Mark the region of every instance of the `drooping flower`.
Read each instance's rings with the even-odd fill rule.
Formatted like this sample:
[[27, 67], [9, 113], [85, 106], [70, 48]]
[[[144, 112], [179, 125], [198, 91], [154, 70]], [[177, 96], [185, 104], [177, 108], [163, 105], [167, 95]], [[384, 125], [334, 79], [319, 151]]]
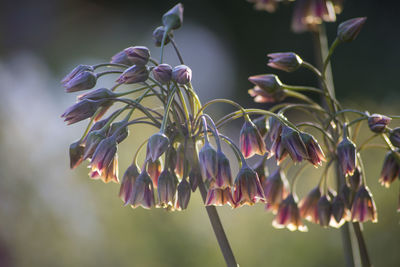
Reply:
[[248, 205], [252, 205], [261, 200], [265, 199], [263, 190], [260, 183], [257, 173], [246, 165], [244, 165], [240, 170], [235, 180], [234, 189], [234, 201], [238, 207], [246, 204]]
[[278, 229], [286, 228], [292, 231], [298, 230], [302, 232], [308, 231], [307, 226], [304, 225], [301, 220], [300, 214], [295, 198], [293, 194], [289, 194], [280, 204], [276, 215], [272, 223], [273, 226]]
[[159, 199], [159, 205], [164, 208], [169, 206], [173, 206], [175, 202], [176, 187], [177, 183], [176, 184], [177, 178], [168, 170], [164, 170], [160, 175], [159, 177], [157, 186]]
[[348, 138], [346, 137], [338, 144], [337, 149], [337, 151], [338, 161], [341, 168], [342, 172], [345, 176], [353, 174], [355, 170], [356, 166], [356, 148], [355, 144]]
[[217, 155], [217, 173], [215, 177], [215, 181], [212, 181], [210, 185], [211, 188], [215, 188], [224, 189], [232, 186], [232, 177], [230, 165], [229, 160], [222, 151], [218, 151], [216, 157]]
[[261, 155], [263, 155], [267, 152], [265, 144], [263, 139], [257, 128], [254, 124], [254, 123], [249, 120], [246, 120], [240, 132], [240, 145], [241, 151], [244, 157], [247, 158], [254, 156], [256, 154]]
[[154, 197], [154, 190], [151, 178], [150, 177], [146, 170], [143, 170], [142, 172], [137, 178], [134, 184], [131, 198], [129, 202], [131, 204], [132, 208], [137, 208], [135, 207], [141, 206], [146, 209], [149, 209], [153, 207], [155, 202]]
[[325, 195], [323, 195], [318, 201], [317, 206], [318, 220], [320, 225], [324, 227], [328, 227], [330, 224], [330, 223], [332, 216], [332, 204], [331, 204], [329, 196]]
[[364, 185], [362, 185], [358, 190], [354, 198], [354, 199], [351, 211], [351, 217], [352, 221], [364, 222], [367, 221], [377, 222], [377, 213], [375, 204], [371, 194], [368, 188]]
[[308, 156], [307, 149], [298, 132], [296, 131], [292, 128], [288, 126], [284, 126], [282, 130], [281, 136], [282, 140], [281, 141], [283, 146], [290, 156], [292, 160], [296, 163], [296, 162], [300, 162], [304, 159], [308, 159]]
[[266, 205], [265, 207], [267, 211], [271, 211], [274, 213], [276, 213], [282, 200], [288, 196], [289, 192], [289, 185], [285, 175], [283, 171], [279, 168], [278, 168], [269, 175], [262, 185], [263, 185], [264, 192]]
[[79, 139], [78, 141], [71, 144], [69, 150], [70, 164], [70, 168], [73, 169], [80, 165], [83, 160], [84, 151], [85, 147]]
[[131, 164], [127, 169], [124, 174], [122, 180], [120, 188], [119, 197], [121, 198], [124, 203], [124, 205], [128, 205], [131, 198], [132, 197], [133, 187], [137, 178], [140, 174], [139, 169], [136, 164]]
[[177, 210], [183, 210], [187, 209], [188, 204], [191, 196], [191, 187], [189, 183], [186, 179], [182, 179], [178, 186], [177, 191], [178, 191], [176, 204], [175, 205]]
[[164, 134], [160, 132], [159, 133], [153, 134], [149, 139], [147, 145], [146, 159], [154, 162], [157, 159], [166, 151], [169, 146], [169, 138]]
[[187, 164], [187, 159], [185, 158], [185, 154], [184, 152], [185, 148], [183, 144], [180, 144], [177, 149], [176, 154], [176, 162], [174, 167], [175, 173], [178, 177], [182, 179], [184, 177], [185, 167], [185, 166], [188, 167]]
[[319, 201], [321, 197], [321, 193], [320, 189], [318, 185], [309, 192], [307, 196], [302, 199], [299, 204], [300, 212], [301, 217], [309, 221], [317, 224], [319, 223], [318, 206], [318, 201]]
[[398, 161], [399, 155], [397, 152], [393, 151], [389, 151], [386, 155], [384, 161], [379, 180], [379, 181], [383, 187], [384, 185], [386, 188], [390, 187], [391, 183], [395, 181], [396, 177], [399, 176], [400, 172], [400, 166]]
[[235, 202], [232, 195], [231, 188], [227, 187], [223, 189], [217, 188], [210, 188], [207, 195], [206, 200], [206, 205], [208, 206], [212, 205], [217, 206], [222, 206], [226, 204], [228, 204], [232, 207], [236, 207]]
[[102, 170], [108, 167], [111, 163], [112, 162], [117, 151], [117, 144], [115, 136], [110, 136], [100, 141], [91, 159], [91, 165], [92, 171], [95, 170], [102, 172]]
[[159, 176], [160, 176], [163, 166], [160, 158], [159, 158], [154, 161], [149, 160], [147, 164], [147, 171], [149, 175], [152, 180], [154, 187], [157, 188]]
[[362, 173], [360, 167], [356, 167], [355, 171], [354, 171], [353, 175], [349, 176], [348, 179], [350, 187], [354, 193], [355, 192], [358, 190], [358, 189], [361, 183], [363, 173], [362, 175]]
[[88, 175], [93, 179], [100, 179], [105, 183], [111, 182], [119, 183], [118, 174], [118, 156], [119, 155], [115, 154], [110, 164], [102, 169], [98, 169], [98, 168], [94, 166], [91, 167], [91, 171]]
[[300, 133], [301, 138], [305, 145], [307, 151], [308, 159], [314, 166], [322, 165], [322, 161], [326, 161], [326, 159], [324, 153], [322, 149], [316, 140], [313, 136], [307, 133], [303, 132]]
[[332, 216], [329, 225], [332, 227], [338, 228], [342, 226], [344, 223], [350, 219], [350, 212], [348, 208], [346, 206], [345, 201], [342, 195], [340, 193], [334, 197], [332, 201]]
[[199, 164], [203, 180], [211, 180], [215, 179], [218, 170], [217, 153], [215, 149], [213, 148], [209, 142], [206, 142], [202, 148], [199, 153]]
[[261, 116], [253, 120], [253, 122], [255, 125], [261, 136], [263, 137], [267, 134], [268, 130], [267, 120], [266, 116]]

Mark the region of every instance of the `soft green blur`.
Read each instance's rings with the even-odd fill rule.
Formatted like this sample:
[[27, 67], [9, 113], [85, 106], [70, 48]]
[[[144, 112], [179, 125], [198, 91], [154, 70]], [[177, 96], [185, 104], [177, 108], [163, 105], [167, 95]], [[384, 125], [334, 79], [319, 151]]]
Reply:
[[[130, 45], [147, 45], [156, 59], [160, 53], [151, 42], [151, 31], [161, 23], [160, 16], [176, 1], [47, 1], [22, 1], [22, 7], [10, 4], [0, 11], [0, 16], [3, 21], [0, 36], [0, 266], [224, 266], [224, 262], [198, 192], [193, 194], [187, 212], [169, 212], [159, 209], [146, 210], [126, 208], [118, 197], [119, 185], [89, 180], [87, 162], [72, 172], [68, 168], [68, 145], [78, 139], [84, 130], [85, 122], [67, 127], [59, 116], [66, 108], [74, 103], [76, 95], [63, 93], [59, 80], [78, 63], [90, 64], [106, 61], [115, 53]], [[308, 34], [294, 35], [289, 29], [292, 7], [283, 5], [277, 13], [256, 12], [245, 0], [208, 1], [185, 1], [185, 18], [183, 28], [176, 32], [176, 39], [186, 62], [193, 70], [193, 84], [203, 101], [224, 97], [233, 99], [245, 106], [266, 107], [253, 104], [247, 93], [249, 75], [270, 72], [277, 73], [286, 84], [316, 85], [316, 81], [310, 73], [302, 70], [292, 74], [276, 72], [266, 67], [266, 53], [292, 50], [308, 61], [313, 61], [312, 36]], [[343, 14], [338, 17], [340, 21], [357, 16], [369, 16], [368, 20], [358, 39], [353, 43], [339, 47], [333, 59], [333, 70], [339, 99], [345, 106], [386, 114], [400, 114], [397, 102], [400, 98], [396, 77], [400, 55], [398, 48], [399, 34], [393, 34], [400, 26], [394, 7], [372, 1], [347, 1]], [[273, 215], [264, 211], [263, 204], [233, 210], [228, 207], [218, 208], [229, 240], [240, 266], [344, 266], [340, 230], [323, 228], [308, 223], [309, 233], [301, 233], [274, 229], [271, 225]], [[398, 199], [399, 180], [386, 190], [377, 183], [385, 151], [378, 148], [363, 151], [369, 186], [375, 197], [379, 223], [364, 223], [364, 234], [374, 266], [398, 267], [400, 260]], [[130, 162], [137, 147], [154, 130], [147, 126], [130, 128], [130, 138], [119, 147], [120, 178]], [[297, 187], [300, 198], [318, 182], [320, 171], [310, 167], [299, 179]], [[241, 120], [224, 130], [237, 141]], [[209, 111], [218, 117], [232, 110], [222, 105]], [[166, 61], [173, 65], [178, 62], [171, 48], [166, 48]], [[358, 141], [359, 144], [372, 133], [363, 124]], [[328, 30], [330, 41], [334, 38], [336, 24], [329, 24]], [[106, 87], [113, 82], [113, 77], [101, 80]], [[289, 114], [292, 120], [304, 118]], [[393, 121], [393, 127], [399, 126], [399, 121]]]

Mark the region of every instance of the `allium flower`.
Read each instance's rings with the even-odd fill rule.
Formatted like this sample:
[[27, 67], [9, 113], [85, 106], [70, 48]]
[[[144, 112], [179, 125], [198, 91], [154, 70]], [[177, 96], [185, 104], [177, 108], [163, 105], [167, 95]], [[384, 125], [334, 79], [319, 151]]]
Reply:
[[80, 165], [83, 160], [83, 158], [85, 146], [78, 140], [78, 141], [71, 144], [69, 149], [70, 163], [70, 168], [73, 169]]
[[62, 84], [66, 84], [67, 83], [73, 79], [79, 74], [85, 71], [92, 72], [94, 71], [93, 67], [89, 65], [78, 65], [78, 66], [74, 68], [71, 72], [64, 77], [61, 82]]
[[184, 65], [179, 65], [175, 67], [174, 67], [172, 71], [172, 79], [179, 84], [183, 85], [187, 84], [191, 81], [192, 77], [192, 71], [188, 66]]
[[352, 190], [352, 191], [356, 192], [358, 189], [361, 183], [362, 175], [360, 168], [361, 167], [356, 167], [355, 171], [354, 171], [353, 175], [349, 176], [348, 179], [350, 187]]
[[354, 143], [349, 139], [346, 137], [338, 144], [337, 149], [337, 151], [338, 161], [341, 168], [342, 172], [345, 176], [353, 174], [355, 170], [356, 166], [356, 147]]
[[146, 66], [134, 65], [125, 70], [119, 77], [115, 82], [129, 84], [135, 83], [144, 82], [148, 79], [149, 73], [149, 72]]
[[284, 126], [282, 130], [281, 139], [282, 137], [281, 141], [283, 146], [290, 156], [292, 160], [296, 163], [296, 162], [300, 162], [304, 159], [308, 159], [309, 157], [308, 156], [307, 149], [303, 141], [298, 132], [293, 129], [293, 128], [286, 126]]
[[197, 189], [200, 179], [202, 179], [202, 177], [201, 172], [198, 167], [192, 167], [192, 168], [189, 174], [189, 181], [191, 188], [192, 192], [193, 192]]
[[174, 205], [175, 199], [176, 188], [177, 182], [176, 184], [177, 179], [174, 175], [174, 174], [167, 170], [164, 170], [160, 175], [158, 181], [158, 185], [157, 183], [158, 189], [159, 203], [161, 207], [165, 207], [172, 206]]
[[399, 176], [400, 172], [400, 166], [398, 161], [399, 155], [398, 153], [393, 151], [389, 151], [386, 155], [384, 161], [379, 180], [379, 181], [383, 187], [384, 185], [386, 188], [390, 187], [391, 183], [395, 181], [396, 177]]
[[218, 151], [217, 154], [217, 173], [215, 177], [215, 181], [214, 181], [210, 184], [210, 188], [218, 188], [222, 189], [233, 186], [232, 185], [232, 178], [230, 164], [228, 159], [224, 154], [222, 151]]
[[178, 191], [177, 198], [176, 209], [179, 210], [183, 210], [187, 209], [188, 204], [190, 199], [191, 193], [191, 187], [189, 183], [186, 179], [182, 179], [178, 186], [177, 191]]
[[301, 200], [299, 204], [300, 212], [301, 217], [309, 221], [317, 224], [319, 223], [318, 206], [318, 201], [320, 200], [321, 196], [321, 192], [319, 186], [317, 186], [311, 190], [306, 197], [305, 197]]
[[373, 114], [368, 117], [368, 125], [372, 132], [381, 133], [385, 130], [387, 125], [391, 122], [391, 118], [388, 117], [383, 115], [377, 114]]
[[370, 220], [375, 223], [376, 221], [377, 223], [377, 213], [375, 204], [371, 194], [368, 188], [364, 185], [362, 185], [357, 192], [354, 198], [354, 199], [351, 211], [351, 217], [352, 221], [364, 222]]
[[327, 195], [323, 195], [318, 201], [317, 206], [318, 220], [320, 225], [324, 227], [326, 227], [330, 225], [330, 223], [332, 215], [332, 205]]
[[275, 159], [276, 159], [278, 165], [280, 165], [283, 160], [288, 156], [288, 151], [287, 151], [282, 143], [282, 139], [281, 136], [278, 136], [273, 142], [271, 148], [271, 155], [275, 155]]
[[127, 169], [124, 174], [122, 180], [120, 188], [119, 197], [121, 198], [124, 203], [124, 205], [128, 205], [131, 198], [132, 197], [133, 187], [137, 178], [140, 174], [139, 170], [136, 164], [131, 164]]
[[[165, 27], [163, 26], [159, 26], [154, 30], [152, 35], [153, 37], [154, 43], [155, 41], [155, 46], [160, 47], [162, 42], [163, 36], [165, 31]], [[173, 37], [173, 35], [171, 31], [166, 37], [165, 42], [164, 40], [164, 45], [168, 44], [171, 40], [170, 37]]]
[[87, 99], [80, 101], [68, 108], [66, 110], [61, 116], [68, 125], [87, 119], [91, 117], [95, 114], [97, 110], [100, 106], [105, 104], [104, 101], [96, 101], [86, 100]]
[[283, 101], [286, 97], [285, 91], [281, 90], [277, 91], [273, 93], [270, 93], [262, 89], [258, 86], [256, 86], [253, 88], [248, 90], [249, 95], [254, 98], [254, 102], [259, 103], [274, 103]]
[[354, 40], [358, 35], [367, 18], [365, 17], [358, 17], [360, 18], [356, 18], [350, 19], [342, 23], [338, 26], [337, 33], [337, 38], [342, 42], [350, 42]]
[[261, 158], [253, 167], [253, 169], [257, 174], [259, 178], [261, 185], [263, 185], [265, 180], [266, 180], [268, 175], [268, 171], [265, 170], [265, 161], [266, 161], [265, 157]]
[[147, 166], [147, 171], [149, 175], [152, 180], [154, 187], [157, 188], [158, 182], [159, 177], [161, 173], [163, 167], [160, 158], [159, 158], [154, 161], [154, 162], [150, 160], [148, 161]]
[[97, 147], [102, 140], [106, 138], [105, 131], [103, 130], [96, 130], [91, 132], [90, 132], [87, 137], [86, 142], [83, 159], [85, 159], [84, 160], [92, 157]]
[[118, 144], [122, 142], [124, 139], [128, 137], [129, 133], [129, 131], [127, 125], [127, 120], [123, 120], [121, 121], [112, 123], [109, 128], [109, 130], [107, 134], [109, 136], [114, 135], [116, 136], [116, 140]]
[[389, 138], [392, 144], [397, 147], [400, 147], [400, 127], [397, 127], [390, 131], [390, 133]]
[[247, 158], [254, 156], [256, 154], [261, 155], [265, 155], [263, 154], [267, 153], [266, 147], [263, 138], [252, 121], [246, 120], [240, 132], [240, 145], [241, 151], [244, 157]]
[[137, 178], [134, 184], [131, 198], [129, 203], [130, 203], [133, 208], [135, 208], [139, 206], [141, 206], [146, 209], [149, 209], [153, 207], [155, 202], [154, 197], [154, 191], [152, 182], [150, 177], [146, 170], [144, 170]]
[[150, 52], [148, 48], [143, 46], [136, 46], [132, 47], [129, 47], [124, 50], [124, 51], [126, 54], [128, 59], [135, 65], [139, 66], [143, 66], [147, 64], [150, 58]]
[[100, 172], [100, 173], [107, 168], [112, 162], [117, 151], [117, 144], [115, 136], [111, 136], [101, 140], [93, 154], [91, 161], [91, 165], [92, 171], [95, 170]]
[[308, 230], [306, 226], [303, 225], [297, 205], [295, 198], [293, 194], [289, 194], [286, 199], [285, 199], [280, 203], [278, 211], [272, 223], [273, 226], [278, 229], [281, 229], [285, 227], [292, 231], [298, 230], [304, 232]]
[[303, 60], [296, 54], [292, 52], [287, 52], [285, 53], [272, 53], [268, 54], [269, 60], [268, 64], [266, 64], [272, 68], [282, 70], [287, 72], [291, 72], [295, 71], [300, 68], [303, 62]]
[[182, 26], [183, 20], [183, 13], [184, 9], [182, 4], [180, 3], [179, 3], [176, 5], [168, 11], [163, 15], [162, 20], [164, 26], [170, 29], [177, 29]]
[[269, 211], [270, 209], [274, 213], [276, 213], [282, 200], [288, 196], [289, 192], [289, 185], [285, 175], [278, 167], [273, 173], [269, 175], [262, 185], [263, 185], [264, 192], [266, 204], [265, 208]]
[[98, 88], [100, 89], [96, 89], [82, 95], [78, 96], [78, 99], [81, 100], [85, 99], [94, 101], [99, 100], [107, 99], [108, 98], [112, 98], [116, 96], [116, 94], [110, 90], [105, 88]]
[[97, 77], [95, 73], [90, 71], [83, 71], [78, 73], [71, 79], [66, 82], [62, 85], [66, 88], [66, 92], [70, 93], [73, 92], [90, 89], [94, 87], [96, 85]]
[[301, 131], [300, 136], [301, 138], [304, 143], [307, 150], [308, 160], [309, 161], [315, 166], [322, 165], [322, 161], [326, 161], [323, 151], [315, 138], [311, 135], [307, 133]]
[[232, 207], [236, 207], [232, 194], [231, 189], [232, 188], [228, 187], [224, 189], [216, 188], [210, 188], [207, 195], [206, 200], [206, 205], [209, 206], [213, 205], [216, 206], [222, 206], [226, 204], [228, 204]]
[[172, 78], [172, 68], [170, 65], [166, 64], [160, 64], [153, 69], [152, 72], [154, 79], [163, 84], [166, 83], [170, 82]]
[[283, 90], [283, 84], [276, 75], [272, 74], [262, 74], [264, 75], [259, 75], [251, 76], [247, 79], [257, 87], [270, 94]]
[[234, 189], [234, 201], [238, 207], [246, 204], [248, 205], [252, 205], [261, 200], [265, 199], [263, 190], [260, 183], [257, 173], [246, 165], [244, 165], [240, 170], [235, 180]]
[[151, 136], [148, 141], [147, 146], [146, 159], [154, 162], [157, 159], [166, 151], [169, 146], [169, 140], [168, 138], [165, 134], [161, 133], [156, 133]]
[[127, 55], [123, 49], [122, 51], [121, 51], [117, 53], [111, 58], [110, 63], [117, 64], [121, 64], [129, 66], [133, 65], [133, 63], [129, 60]]
[[339, 194], [333, 198], [332, 205], [332, 216], [330, 222], [330, 226], [333, 227], [338, 228], [342, 226], [345, 222], [345, 221], [350, 219], [349, 212], [349, 211], [346, 206], [345, 201], [342, 196]]
[[266, 116], [261, 116], [253, 120], [253, 122], [255, 125], [261, 136], [263, 137], [267, 134], [268, 130], [267, 120]]
[[209, 142], [206, 142], [204, 146], [202, 148], [199, 153], [199, 164], [203, 180], [210, 180], [215, 179], [218, 170], [217, 153], [215, 149], [213, 148]]
[[93, 179], [100, 179], [105, 183], [107, 183], [111, 181], [117, 183], [119, 183], [118, 174], [118, 156], [119, 155], [115, 154], [111, 162], [107, 167], [102, 167], [104, 168], [100, 170], [96, 167], [92, 167], [91, 171], [88, 175]]

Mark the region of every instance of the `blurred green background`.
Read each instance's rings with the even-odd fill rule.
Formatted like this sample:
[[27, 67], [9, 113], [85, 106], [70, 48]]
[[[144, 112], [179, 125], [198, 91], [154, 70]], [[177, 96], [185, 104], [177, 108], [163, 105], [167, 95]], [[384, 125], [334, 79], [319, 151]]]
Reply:
[[[115, 184], [106, 184], [88, 179], [85, 165], [72, 172], [68, 168], [67, 145], [79, 138], [85, 123], [66, 127], [58, 116], [75, 101], [76, 95], [66, 95], [58, 81], [77, 64], [92, 64], [109, 60], [112, 55], [126, 47], [134, 45], [147, 45], [157, 59], [159, 54], [151, 39], [152, 30], [160, 24], [160, 16], [177, 1], [85, 1], [71, 0], [16, 1], [2, 0], [0, 6], [0, 266], [223, 266], [224, 264], [198, 192], [193, 195], [187, 211], [173, 213], [158, 209], [146, 210], [123, 207], [118, 195], [119, 187]], [[309, 33], [297, 35], [289, 31], [293, 5], [283, 5], [273, 14], [255, 11], [250, 3], [243, 0], [182, 1], [185, 7], [184, 27], [174, 34], [186, 62], [193, 70], [193, 83], [203, 101], [222, 97], [231, 98], [246, 106], [265, 107], [254, 103], [246, 92], [250, 87], [247, 76], [274, 71], [266, 67], [266, 53], [293, 50], [312, 63], [314, 59], [312, 39]], [[333, 59], [333, 69], [338, 98], [347, 106], [388, 114], [400, 114], [398, 103], [400, 96], [397, 78], [399, 57], [400, 23], [396, 1], [349, 0], [344, 2], [344, 12], [337, 17], [339, 21], [358, 16], [368, 16], [367, 22], [357, 41], [339, 47]], [[263, 206], [259, 205], [232, 210], [228, 207], [218, 208], [236, 257], [241, 266], [344, 266], [339, 229], [322, 229], [309, 223], [309, 233], [292, 233], [286, 230], [274, 230], [271, 225], [273, 215], [265, 212]], [[399, 216], [396, 212], [399, 189], [398, 180], [388, 189], [381, 187], [377, 181], [385, 151], [372, 148], [364, 153], [369, 185], [374, 193], [379, 215], [379, 224], [364, 223], [365, 237], [374, 266], [400, 266], [400, 238]], [[277, 72], [284, 83], [293, 84], [316, 85], [314, 77], [306, 70], [290, 74]], [[120, 148], [120, 174], [129, 163], [137, 145], [137, 141], [132, 138]], [[314, 170], [304, 173], [299, 183], [299, 197], [303, 196], [318, 180]], [[151, 129], [133, 129], [130, 135], [143, 138]], [[327, 25], [329, 40], [334, 40], [337, 23]], [[179, 63], [168, 46], [166, 60], [172, 65]], [[237, 132], [231, 136], [237, 140], [240, 125], [239, 121], [226, 132]], [[218, 114], [228, 111], [222, 106], [212, 111]], [[362, 139], [370, 133], [365, 126], [362, 130]], [[105, 79], [105, 84], [113, 82]]]

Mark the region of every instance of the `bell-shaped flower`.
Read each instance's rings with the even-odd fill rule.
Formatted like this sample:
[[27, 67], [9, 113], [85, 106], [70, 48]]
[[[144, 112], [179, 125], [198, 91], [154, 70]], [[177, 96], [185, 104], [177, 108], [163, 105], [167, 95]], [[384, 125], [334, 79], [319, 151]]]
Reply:
[[265, 199], [263, 190], [258, 177], [257, 173], [246, 165], [244, 165], [240, 170], [235, 180], [234, 187], [234, 201], [237, 207], [244, 205], [253, 205], [257, 202]]
[[131, 199], [134, 185], [137, 178], [140, 174], [140, 172], [136, 164], [131, 164], [127, 169], [124, 174], [122, 180], [120, 188], [119, 196], [122, 200], [124, 203], [124, 205], [128, 205], [130, 200]]
[[300, 214], [295, 198], [293, 194], [289, 194], [280, 204], [279, 208], [275, 217], [272, 223], [273, 226], [278, 229], [286, 228], [292, 231], [298, 230], [303, 232], [308, 231], [307, 227], [303, 224], [301, 219]]
[[241, 151], [244, 157], [247, 158], [254, 156], [256, 154], [261, 155], [265, 155], [263, 154], [267, 153], [266, 147], [263, 139], [257, 128], [254, 124], [254, 123], [249, 120], [246, 120], [240, 132], [240, 145]]
[[112, 182], [119, 183], [118, 174], [118, 156], [119, 155], [115, 154], [111, 162], [107, 167], [102, 167], [104, 168], [99, 170], [97, 167], [91, 167], [91, 171], [88, 175], [93, 179], [101, 179], [104, 183], [108, 183], [112, 181]]
[[164, 170], [160, 175], [158, 181], [158, 188], [159, 205], [164, 208], [169, 206], [173, 206], [175, 202], [175, 196], [177, 187], [175, 186], [177, 185], [176, 180], [177, 180], [173, 173], [172, 173], [168, 170]]
[[323, 151], [315, 138], [311, 135], [307, 133], [301, 132], [300, 135], [303, 142], [307, 150], [308, 160], [309, 161], [315, 166], [321, 165], [322, 161], [326, 161], [325, 155], [324, 155]]
[[91, 159], [91, 164], [92, 170], [99, 170], [101, 173], [103, 169], [104, 169], [108, 167], [114, 159], [114, 157], [117, 151], [117, 144], [115, 136], [110, 136], [100, 141]]
[[217, 154], [217, 173], [215, 177], [215, 180], [211, 182], [210, 187], [211, 188], [217, 188], [222, 189], [233, 186], [232, 185], [232, 177], [230, 165], [229, 160], [224, 154], [222, 151], [218, 151]]
[[345, 176], [353, 174], [355, 170], [356, 166], [356, 148], [355, 144], [348, 138], [346, 137], [338, 144], [337, 149], [337, 155], [339, 164], [341, 168], [342, 172]]
[[218, 170], [217, 153], [215, 149], [213, 148], [209, 142], [206, 142], [202, 148], [199, 153], [199, 164], [203, 180], [211, 180], [215, 179]]
[[351, 217], [352, 221], [361, 222], [361, 223], [367, 221], [377, 222], [377, 213], [375, 204], [372, 196], [368, 188], [364, 185], [362, 185], [358, 190], [354, 198], [353, 204], [351, 210]]
[[292, 160], [296, 163], [296, 162], [300, 162], [304, 159], [308, 159], [308, 156], [307, 149], [298, 132], [292, 128], [287, 126], [284, 126], [282, 130], [281, 139], [282, 137], [281, 141], [283, 146], [290, 156]]
[[309, 221], [317, 224], [319, 223], [318, 206], [318, 201], [319, 201], [321, 197], [321, 192], [320, 190], [319, 185], [314, 188], [301, 200], [299, 204], [300, 212], [301, 217]]
[[389, 151], [386, 155], [384, 161], [379, 180], [382, 186], [389, 187], [390, 187], [391, 183], [395, 181], [396, 177], [398, 177], [400, 173], [400, 166], [398, 161], [400, 157], [400, 156], [397, 152], [393, 151]]
[[154, 187], [157, 188], [158, 184], [158, 180], [163, 168], [162, 163], [160, 158], [159, 158], [154, 161], [154, 162], [150, 160], [147, 163], [147, 171], [152, 180]]
[[169, 138], [164, 134], [160, 132], [159, 133], [153, 134], [149, 139], [147, 144], [147, 148], [146, 159], [154, 162], [157, 159], [168, 149], [169, 145]]
[[216, 206], [222, 206], [226, 204], [229, 204], [232, 208], [236, 207], [232, 194], [231, 189], [232, 188], [228, 187], [223, 189], [217, 188], [210, 188], [207, 195], [206, 200], [206, 205], [209, 206], [213, 205]]
[[263, 184], [264, 193], [265, 197], [266, 205], [265, 207], [267, 211], [271, 211], [274, 213], [276, 213], [282, 200], [288, 196], [289, 192], [289, 185], [285, 175], [283, 171], [279, 167], [275, 171], [270, 174]]
[[356, 167], [355, 171], [354, 171], [353, 175], [349, 176], [348, 179], [350, 187], [353, 192], [356, 192], [361, 184], [362, 176], [361, 170], [360, 167]]
[[174, 207], [178, 210], [183, 210], [187, 209], [188, 204], [191, 196], [191, 187], [189, 183], [186, 179], [182, 179], [178, 186], [177, 191], [178, 194], [177, 195], [176, 207]]
[[329, 196], [325, 195], [323, 195], [318, 201], [317, 206], [318, 220], [320, 225], [324, 227], [328, 227], [330, 224], [330, 223], [332, 216], [332, 205], [329, 199]]
[[102, 140], [106, 138], [105, 131], [101, 129], [100, 130], [96, 130], [89, 133], [86, 139], [84, 154], [83, 158], [84, 160], [92, 157], [97, 147]]
[[132, 208], [137, 208], [135, 207], [141, 206], [146, 209], [149, 209], [153, 207], [155, 202], [154, 197], [154, 190], [151, 178], [150, 177], [146, 170], [143, 170], [142, 172], [137, 178], [134, 184], [132, 194], [130, 201]]
[[71, 144], [69, 148], [70, 166], [71, 169], [73, 169], [80, 165], [83, 160], [84, 151], [85, 147], [79, 139], [78, 141]]

